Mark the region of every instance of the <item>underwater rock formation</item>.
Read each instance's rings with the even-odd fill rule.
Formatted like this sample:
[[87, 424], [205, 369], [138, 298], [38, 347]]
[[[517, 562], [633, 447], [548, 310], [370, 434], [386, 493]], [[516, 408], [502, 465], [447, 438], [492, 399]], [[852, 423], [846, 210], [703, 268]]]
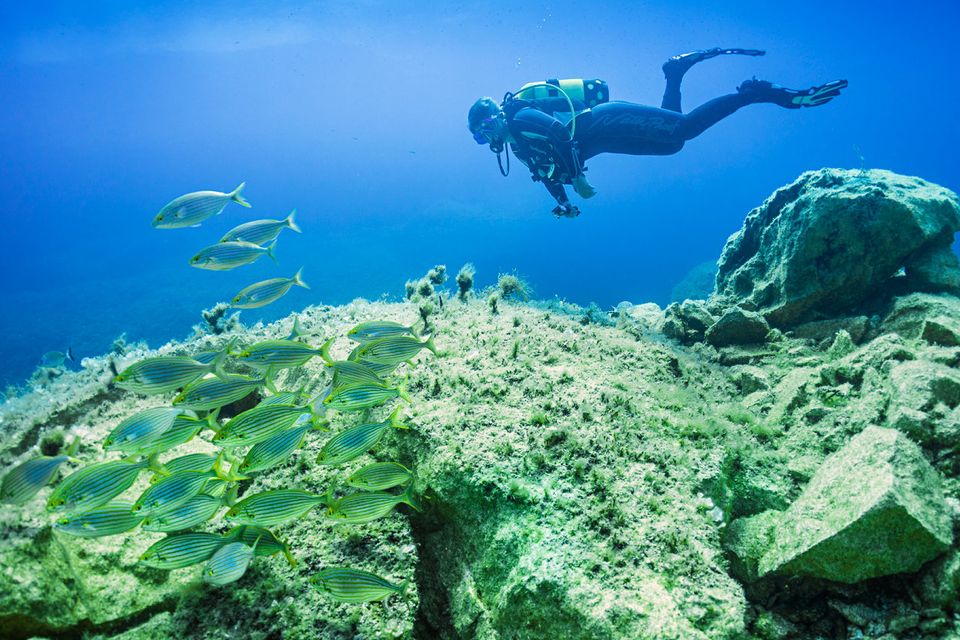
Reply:
[[814, 577], [844, 583], [852, 583], [887, 575], [914, 572], [925, 563], [943, 553], [953, 542], [951, 518], [936, 471], [926, 461], [918, 447], [899, 431], [869, 426], [838, 452], [827, 458], [797, 500], [784, 513], [764, 512], [752, 522], [735, 522], [731, 528], [731, 546], [744, 555], [760, 577], [771, 573]]
[[960, 229], [960, 204], [955, 193], [926, 181], [879, 170], [865, 172], [829, 169], [804, 173], [793, 183], [776, 191], [759, 207], [748, 213], [742, 229], [730, 237], [719, 260], [715, 294], [762, 313], [773, 326], [785, 328], [807, 321], [844, 314], [866, 302], [873, 302], [892, 292], [960, 292], [960, 264], [951, 249], [954, 233]]

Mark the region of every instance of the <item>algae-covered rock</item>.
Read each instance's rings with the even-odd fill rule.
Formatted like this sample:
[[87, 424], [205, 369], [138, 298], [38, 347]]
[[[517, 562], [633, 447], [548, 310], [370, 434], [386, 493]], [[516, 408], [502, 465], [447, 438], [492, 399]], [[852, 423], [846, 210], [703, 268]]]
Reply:
[[942, 316], [938, 316], [934, 318], [929, 318], [925, 320], [921, 332], [921, 338], [931, 344], [951, 347], [960, 346], [960, 320], [958, 317]]
[[[769, 544], [757, 563], [757, 576], [776, 574], [807, 576], [845, 583], [852, 583], [881, 576], [913, 572], [948, 548], [952, 542], [951, 524], [938, 476], [915, 445], [897, 431], [870, 426], [826, 460], [799, 498], [785, 511], [773, 527], [761, 530]], [[747, 559], [757, 556], [756, 543], [737, 541], [738, 548], [747, 549]]]
[[960, 317], [960, 298], [950, 295], [935, 295], [920, 293], [897, 297], [892, 303], [884, 316], [880, 329], [882, 333], [896, 333], [906, 338], [916, 338], [921, 337], [925, 323], [931, 319], [941, 317], [956, 319]]
[[[741, 302], [762, 313], [773, 326], [788, 327], [807, 321], [842, 314], [884, 294], [890, 287], [909, 287], [907, 291], [954, 291], [960, 270], [950, 250], [954, 235], [960, 227], [960, 205], [954, 192], [920, 179], [878, 170], [864, 172], [824, 169], [803, 174], [794, 183], [778, 190], [766, 202], [749, 213], [741, 230], [730, 237], [718, 262], [716, 294]], [[904, 283], [894, 282], [899, 269], [905, 269]]]
[[733, 307], [721, 316], [719, 320], [708, 328], [705, 333], [705, 338], [707, 342], [716, 347], [720, 347], [732, 345], [755, 344], [764, 342], [770, 328], [764, 317], [755, 312], [747, 311], [738, 307]]
[[709, 311], [705, 302], [697, 300], [686, 300], [681, 303], [672, 303], [664, 310], [664, 321], [661, 329], [664, 334], [684, 344], [691, 344], [702, 341], [708, 328], [716, 322], [716, 318]]

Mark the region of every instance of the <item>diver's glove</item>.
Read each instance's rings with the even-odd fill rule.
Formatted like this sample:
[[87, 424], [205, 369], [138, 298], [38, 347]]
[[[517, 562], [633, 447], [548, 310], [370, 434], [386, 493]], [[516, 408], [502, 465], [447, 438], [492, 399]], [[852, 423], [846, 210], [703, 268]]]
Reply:
[[574, 189], [578, 195], [587, 200], [597, 194], [596, 189], [587, 181], [585, 174], [581, 172], [573, 179], [572, 184]]
[[568, 202], [560, 204], [551, 211], [558, 218], [562, 217], [573, 218], [580, 216], [580, 211], [578, 207]]

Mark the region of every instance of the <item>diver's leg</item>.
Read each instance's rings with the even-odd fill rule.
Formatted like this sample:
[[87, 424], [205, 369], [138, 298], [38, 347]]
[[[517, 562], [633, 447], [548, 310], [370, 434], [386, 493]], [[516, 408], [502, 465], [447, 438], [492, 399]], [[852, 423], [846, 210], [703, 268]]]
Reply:
[[844, 80], [834, 81], [805, 90], [793, 90], [765, 81], [753, 79], [742, 83], [735, 94], [724, 95], [709, 101], [687, 114], [683, 115], [680, 127], [683, 140], [693, 139], [710, 127], [748, 104], [771, 103], [787, 108], [796, 108], [818, 106], [828, 102], [838, 95], [849, 84]]
[[700, 62], [721, 55], [737, 54], [737, 55], [760, 56], [765, 55], [765, 51], [749, 49], [729, 48], [725, 49], [719, 48], [700, 50], [676, 55], [667, 60], [662, 66], [666, 82], [666, 87], [660, 108], [681, 113], [681, 98], [680, 87], [683, 76], [691, 67]]

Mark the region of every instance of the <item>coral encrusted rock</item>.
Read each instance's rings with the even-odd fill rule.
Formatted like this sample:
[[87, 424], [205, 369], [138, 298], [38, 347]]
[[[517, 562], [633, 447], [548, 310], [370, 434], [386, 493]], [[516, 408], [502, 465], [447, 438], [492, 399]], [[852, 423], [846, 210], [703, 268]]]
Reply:
[[960, 229], [960, 203], [954, 192], [921, 179], [878, 170], [864, 172], [824, 169], [803, 174], [795, 182], [778, 190], [760, 206], [749, 213], [742, 228], [728, 239], [719, 262], [715, 294], [762, 313], [771, 325], [783, 329], [803, 322], [846, 314], [891, 292], [904, 293], [919, 291], [956, 293], [960, 282], [960, 265], [951, 247], [955, 232]]

